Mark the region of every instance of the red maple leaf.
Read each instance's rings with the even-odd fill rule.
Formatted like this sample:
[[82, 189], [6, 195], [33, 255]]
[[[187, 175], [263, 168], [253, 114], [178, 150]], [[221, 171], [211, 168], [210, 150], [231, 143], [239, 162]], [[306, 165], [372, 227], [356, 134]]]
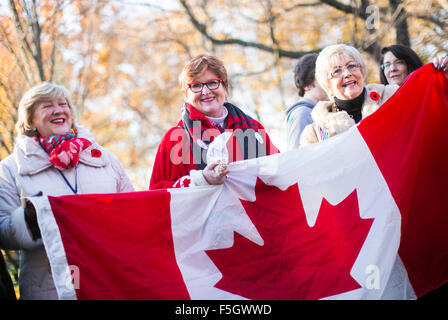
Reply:
[[350, 272], [373, 222], [373, 219], [361, 219], [359, 215], [358, 199], [356, 189], [338, 205], [333, 206], [323, 199], [315, 225], [311, 228], [307, 223], [297, 183], [284, 191], [274, 186], [267, 186], [259, 178], [255, 188], [256, 202], [241, 201], [246, 211], [265, 243], [260, 246], [234, 232], [234, 245], [230, 248], [205, 251], [224, 276], [214, 287], [251, 299], [317, 299], [360, 288], [359, 284], [351, 277]]

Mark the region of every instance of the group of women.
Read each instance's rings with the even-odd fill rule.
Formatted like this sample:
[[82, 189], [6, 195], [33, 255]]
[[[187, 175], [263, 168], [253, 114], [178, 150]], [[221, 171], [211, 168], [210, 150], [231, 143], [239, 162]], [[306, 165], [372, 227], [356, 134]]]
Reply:
[[[399, 45], [393, 45], [382, 49], [381, 54], [380, 79], [382, 84], [364, 84], [367, 76], [367, 69], [363, 58], [356, 48], [341, 44], [327, 47], [321, 51], [316, 61], [315, 70], [316, 80], [328, 95], [329, 101], [319, 101], [311, 112], [313, 122], [305, 127], [300, 137], [300, 147], [322, 141], [344, 131], [375, 111], [391, 97], [404, 82], [408, 75], [423, 65], [422, 61], [412, 49]], [[440, 61], [439, 69], [445, 68], [447, 57], [439, 57], [434, 60], [435, 64]]]
[[[122, 167], [112, 154], [96, 142], [93, 135], [85, 128], [76, 123], [74, 107], [65, 88], [51, 83], [43, 83], [30, 89], [20, 101], [16, 128], [19, 134], [16, 139], [13, 153], [0, 162], [0, 248], [11, 250], [20, 250], [20, 298], [25, 299], [57, 299], [57, 294], [53, 282], [49, 263], [43, 246], [34, 208], [26, 197], [41, 195], [56, 196], [74, 194], [129, 192], [135, 190]], [[165, 134], [158, 149], [150, 182], [150, 189], [220, 184], [224, 183], [229, 172], [227, 165], [229, 161], [258, 157], [279, 152], [260, 123], [228, 101], [229, 87], [227, 72], [222, 61], [210, 54], [201, 54], [190, 61], [184, 68], [179, 78], [184, 100], [180, 121]], [[315, 108], [314, 124], [307, 126], [302, 135], [304, 145], [317, 142], [344, 131], [379, 108], [397, 89], [398, 80], [410, 73], [414, 67], [392, 49], [383, 51], [382, 66], [385, 84], [365, 84], [367, 69], [360, 53], [353, 47], [345, 45], [333, 45], [322, 50], [316, 62], [316, 78], [330, 99], [318, 103]], [[229, 131], [234, 133], [228, 139], [234, 139], [232, 154], [207, 161], [207, 152], [214, 147], [212, 142], [222, 138], [222, 134]], [[448, 65], [448, 57], [438, 57], [433, 62], [440, 70]], [[378, 93], [379, 97], [372, 98], [372, 92]]]

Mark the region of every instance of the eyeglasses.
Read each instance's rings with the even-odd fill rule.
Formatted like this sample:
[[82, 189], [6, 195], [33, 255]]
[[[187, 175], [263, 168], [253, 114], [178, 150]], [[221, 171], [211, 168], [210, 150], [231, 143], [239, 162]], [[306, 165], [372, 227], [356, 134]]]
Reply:
[[337, 78], [341, 78], [344, 72], [344, 69], [348, 70], [350, 72], [358, 71], [361, 65], [353, 62], [349, 62], [345, 67], [338, 67], [333, 70], [328, 76], [328, 79]]
[[391, 63], [389, 62], [385, 63], [381, 65], [381, 69], [386, 70], [384, 69], [388, 69], [392, 66], [390, 65], [394, 65], [396, 67], [400, 65], [404, 65], [406, 61], [399, 59]]
[[190, 88], [190, 89], [192, 92], [197, 93], [201, 92], [203, 90], [204, 84], [210, 90], [214, 90], [218, 89], [222, 80], [221, 78], [217, 78], [215, 79], [211, 79], [207, 81], [202, 83], [200, 82], [192, 82], [186, 85]]

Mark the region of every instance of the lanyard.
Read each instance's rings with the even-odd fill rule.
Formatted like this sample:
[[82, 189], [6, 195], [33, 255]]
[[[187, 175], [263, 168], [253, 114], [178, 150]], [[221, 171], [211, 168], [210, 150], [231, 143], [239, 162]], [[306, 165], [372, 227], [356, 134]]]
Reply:
[[[75, 167], [75, 185], [74, 189], [73, 187], [60, 169], [56, 168], [55, 169], [59, 172], [67, 186], [71, 189], [74, 194], [77, 194], [78, 190], [78, 186], [77, 171], [77, 164]], [[39, 144], [46, 153], [48, 154], [47, 150], [45, 149], [41, 143], [40, 139], [37, 139], [39, 143]]]
[[62, 172], [61, 170], [56, 168], [64, 180], [67, 185], [72, 191], [75, 194], [77, 194], [78, 185], [77, 176], [77, 166], [75, 166], [75, 185], [74, 189], [68, 180]]

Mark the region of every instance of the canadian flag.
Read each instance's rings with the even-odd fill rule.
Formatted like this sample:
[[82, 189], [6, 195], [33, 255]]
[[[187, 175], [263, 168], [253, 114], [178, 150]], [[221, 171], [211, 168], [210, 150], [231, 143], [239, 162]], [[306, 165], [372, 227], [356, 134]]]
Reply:
[[31, 198], [37, 209], [39, 225], [60, 299], [410, 299], [422, 296], [448, 282], [448, 165], [448, 86], [443, 74], [428, 64], [412, 74], [407, 81], [392, 98], [376, 112], [346, 132], [320, 143], [305, 148], [255, 159], [231, 163], [228, 178], [223, 185], [127, 193]]

